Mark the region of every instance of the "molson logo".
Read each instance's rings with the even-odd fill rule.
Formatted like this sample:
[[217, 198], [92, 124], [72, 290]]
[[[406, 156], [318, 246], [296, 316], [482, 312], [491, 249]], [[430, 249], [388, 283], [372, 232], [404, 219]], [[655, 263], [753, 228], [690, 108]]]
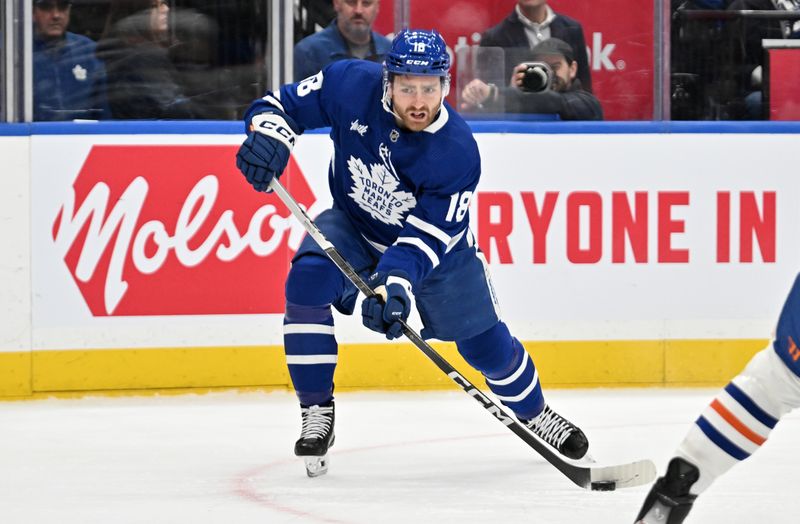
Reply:
[[[75, 180], [72, 193], [63, 204], [53, 224], [53, 239], [93, 316], [283, 313], [283, 288], [291, 257], [305, 232], [276, 196], [255, 192], [235, 167], [236, 146], [94, 146]], [[310, 209], [315, 200], [303, 174], [292, 158], [283, 179], [298, 201]]]

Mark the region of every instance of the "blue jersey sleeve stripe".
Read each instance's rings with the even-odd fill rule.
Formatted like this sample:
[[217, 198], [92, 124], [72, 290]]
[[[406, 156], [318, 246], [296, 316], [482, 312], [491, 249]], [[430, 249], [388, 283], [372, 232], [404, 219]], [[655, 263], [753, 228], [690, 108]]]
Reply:
[[469, 229], [466, 227], [451, 238], [451, 240], [446, 248], [446, 253], [456, 246], [461, 239], [467, 231]]
[[394, 245], [405, 244], [412, 245], [422, 251], [431, 262], [433, 268], [437, 267], [440, 263], [440, 259], [433, 249], [429, 246], [421, 239], [417, 237], [398, 237]]
[[413, 215], [409, 215], [406, 222], [423, 232], [441, 241], [445, 246], [449, 245], [452, 239], [448, 234], [434, 225], [424, 221]]
[[379, 252], [382, 253], [386, 252], [388, 248], [389, 247], [384, 245], [367, 238], [362, 232], [361, 236], [375, 249]]
[[701, 415], [695, 423], [707, 437], [715, 444], [729, 455], [734, 458], [741, 461], [751, 456], [724, 436], [715, 428]]
[[748, 396], [732, 382], [725, 387], [725, 391], [743, 407], [755, 418], [760, 422], [771, 429], [777, 424], [778, 420], [767, 413], [762, 409]]
[[274, 97], [272, 93], [269, 93], [262, 98], [262, 100], [272, 105], [285, 112], [284, 108], [280, 101], [279, 102], [280, 92], [276, 92]]

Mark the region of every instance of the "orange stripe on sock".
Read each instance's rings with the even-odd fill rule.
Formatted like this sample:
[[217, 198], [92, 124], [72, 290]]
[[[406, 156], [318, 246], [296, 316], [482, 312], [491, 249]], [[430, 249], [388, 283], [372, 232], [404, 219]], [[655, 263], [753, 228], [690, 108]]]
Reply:
[[710, 405], [720, 416], [745, 437], [752, 442], [760, 446], [767, 440], [751, 430], [726, 408], [715, 398]]

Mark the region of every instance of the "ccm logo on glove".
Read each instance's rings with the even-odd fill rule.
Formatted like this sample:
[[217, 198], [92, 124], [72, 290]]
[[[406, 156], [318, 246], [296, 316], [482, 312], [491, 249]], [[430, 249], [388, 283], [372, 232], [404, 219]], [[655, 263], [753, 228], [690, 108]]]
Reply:
[[281, 175], [287, 164], [299, 129], [289, 115], [276, 110], [257, 115], [252, 118], [248, 127], [247, 137], [237, 153], [237, 166], [251, 185], [258, 191], [271, 191], [270, 185], [273, 179]]
[[253, 117], [251, 121], [251, 129], [255, 131], [276, 139], [280, 141], [291, 151], [296, 141], [296, 134], [289, 123], [280, 114], [274, 113], [263, 113]]

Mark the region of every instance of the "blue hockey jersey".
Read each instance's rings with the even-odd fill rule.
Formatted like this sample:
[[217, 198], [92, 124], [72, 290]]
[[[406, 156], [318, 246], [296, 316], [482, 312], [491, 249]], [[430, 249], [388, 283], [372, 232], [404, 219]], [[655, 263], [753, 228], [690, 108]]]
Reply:
[[412, 132], [399, 127], [394, 116], [382, 102], [383, 87], [381, 65], [363, 60], [343, 60], [329, 65], [316, 75], [296, 83], [283, 86], [278, 93], [268, 93], [248, 109], [244, 121], [275, 106], [292, 117], [302, 130], [329, 127], [335, 153], [329, 168], [329, 182], [335, 206], [344, 210], [365, 239], [382, 254], [376, 270], [400, 269], [407, 272], [413, 284], [417, 284], [455, 248], [467, 240], [470, 201], [480, 177], [480, 156], [470, 128], [446, 102], [432, 124], [422, 131]]

